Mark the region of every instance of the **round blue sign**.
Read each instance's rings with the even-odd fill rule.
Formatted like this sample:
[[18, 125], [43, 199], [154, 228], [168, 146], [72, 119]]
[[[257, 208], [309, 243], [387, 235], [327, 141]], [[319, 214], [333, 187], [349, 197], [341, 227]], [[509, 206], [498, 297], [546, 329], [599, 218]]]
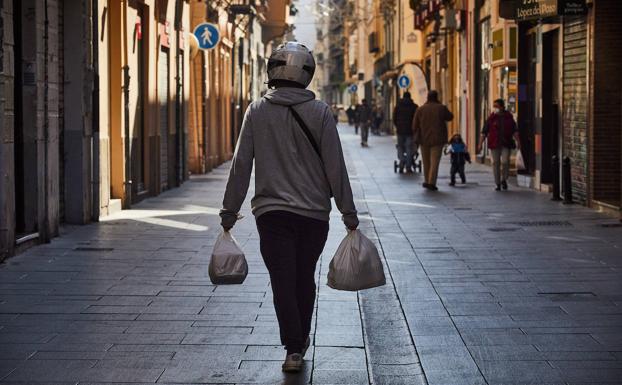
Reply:
[[350, 93], [354, 93], [357, 92], [358, 88], [359, 87], [355, 84], [352, 84], [349, 88]]
[[407, 75], [403, 75], [398, 78], [398, 84], [400, 88], [408, 88], [410, 84], [410, 80], [408, 76]]
[[220, 33], [217, 25], [209, 23], [203, 23], [198, 25], [195, 29], [193, 33], [197, 39], [199, 43], [199, 48], [206, 50], [215, 48], [218, 43], [220, 39]]

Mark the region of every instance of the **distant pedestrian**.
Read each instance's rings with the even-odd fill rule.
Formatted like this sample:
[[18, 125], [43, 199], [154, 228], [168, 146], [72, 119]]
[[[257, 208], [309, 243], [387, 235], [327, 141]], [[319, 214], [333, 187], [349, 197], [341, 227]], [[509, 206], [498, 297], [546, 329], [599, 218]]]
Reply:
[[269, 90], [265, 96], [247, 107], [233, 161], [220, 214], [222, 226], [227, 232], [235, 225], [247, 193], [254, 164], [255, 170], [255, 195], [251, 202], [252, 211], [256, 218], [262, 256], [269, 273], [281, 341], [287, 352], [282, 368], [286, 372], [301, 371], [304, 355], [310, 344], [310, 330], [316, 295], [315, 274], [316, 264], [327, 240], [332, 195], [348, 229], [355, 230], [359, 223], [334, 117], [329, 106], [315, 99], [314, 93], [305, 89], [312, 79], [315, 67], [313, 55], [303, 44], [288, 42], [277, 47], [268, 61]]
[[373, 111], [373, 118], [372, 133], [375, 135], [380, 135], [380, 129], [382, 124], [384, 120], [384, 113], [381, 106], [374, 106]]
[[354, 125], [355, 115], [355, 110], [353, 105], [350, 105], [346, 111], [346, 115], [348, 119], [348, 124], [350, 125]]
[[368, 140], [369, 132], [373, 117], [372, 115], [372, 111], [366, 99], [363, 99], [361, 105], [359, 106], [357, 116], [361, 132], [361, 147], [368, 147]]
[[358, 134], [358, 132], [360, 125], [360, 113], [361, 103], [357, 103], [354, 109], [354, 118], [355, 134]]
[[398, 102], [393, 111], [393, 122], [396, 128], [397, 138], [397, 152], [399, 164], [399, 172], [403, 173], [405, 168], [407, 172], [413, 172], [413, 156], [414, 150], [412, 124], [413, 119], [417, 109], [418, 105], [414, 103], [409, 92], [405, 92], [403, 98]]
[[331, 109], [333, 116], [333, 117], [336, 123], [340, 122], [339, 121], [339, 109], [337, 105], [335, 104], [333, 104]]
[[421, 146], [421, 153], [424, 171], [424, 180], [423, 187], [433, 191], [439, 190], [436, 185], [440, 160], [442, 155], [443, 147], [447, 142], [448, 138], [447, 122], [453, 120], [453, 115], [446, 106], [439, 102], [437, 91], [431, 90], [428, 94], [427, 100], [425, 104], [417, 109], [413, 121], [414, 142]]
[[466, 146], [460, 134], [455, 134], [449, 142], [446, 152], [446, 154], [450, 154], [451, 158], [450, 181], [450, 186], [455, 186], [456, 180], [456, 174], [459, 174], [461, 179], [462, 184], [466, 184], [465, 166], [466, 162], [471, 163], [470, 155], [466, 148]]
[[487, 145], [491, 152], [493, 172], [497, 191], [508, 189], [507, 181], [509, 174], [510, 155], [512, 149], [520, 149], [520, 140], [517, 126], [512, 113], [506, 110], [504, 99], [496, 99], [493, 104], [493, 112], [488, 118], [482, 131], [480, 142], [478, 145], [478, 153], [481, 152], [484, 140], [487, 140]]

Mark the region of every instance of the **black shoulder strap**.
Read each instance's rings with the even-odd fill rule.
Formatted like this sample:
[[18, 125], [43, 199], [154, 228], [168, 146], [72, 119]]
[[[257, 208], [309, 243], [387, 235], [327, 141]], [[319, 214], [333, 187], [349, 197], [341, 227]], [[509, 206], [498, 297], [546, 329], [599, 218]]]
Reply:
[[292, 105], [288, 106], [288, 107], [295, 119], [307, 138], [317, 154], [322, 165], [322, 170], [327, 181], [330, 191], [330, 196], [333, 197], [334, 195], [330, 186], [330, 183], [328, 183], [328, 178], [326, 174], [325, 167], [321, 154], [320, 149], [317, 143], [311, 133], [308, 127], [302, 118], [294, 108]]
[[289, 109], [300, 127], [308, 139], [318, 156], [322, 159], [320, 149], [318, 145], [304, 121], [295, 109], [290, 104]]

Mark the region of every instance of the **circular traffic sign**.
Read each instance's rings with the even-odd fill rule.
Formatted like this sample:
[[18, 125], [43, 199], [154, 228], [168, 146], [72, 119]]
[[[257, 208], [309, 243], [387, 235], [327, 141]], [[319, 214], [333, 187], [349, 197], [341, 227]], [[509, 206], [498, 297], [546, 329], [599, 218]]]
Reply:
[[193, 33], [197, 39], [199, 44], [199, 48], [205, 50], [209, 50], [215, 48], [219, 42], [220, 38], [220, 33], [217, 25], [210, 23], [204, 23], [197, 25]]
[[359, 87], [355, 84], [352, 84], [349, 88], [350, 93], [354, 93], [357, 92], [358, 88]]
[[398, 84], [400, 88], [408, 88], [410, 85], [410, 79], [407, 75], [403, 75], [398, 78]]

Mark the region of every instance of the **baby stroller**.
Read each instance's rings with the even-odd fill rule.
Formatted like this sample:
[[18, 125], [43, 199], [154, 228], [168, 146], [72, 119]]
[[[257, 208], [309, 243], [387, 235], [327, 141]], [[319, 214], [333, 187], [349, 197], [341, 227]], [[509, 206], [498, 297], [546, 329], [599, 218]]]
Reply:
[[418, 151], [415, 150], [413, 153], [412, 160], [412, 165], [411, 170], [405, 170], [405, 166], [404, 165], [401, 169], [400, 166], [400, 160], [395, 160], [394, 163], [394, 173], [399, 173], [397, 172], [403, 173], [404, 171], [408, 171], [420, 173], [422, 172], [422, 163], [420, 159], [419, 160], [419, 155]]

